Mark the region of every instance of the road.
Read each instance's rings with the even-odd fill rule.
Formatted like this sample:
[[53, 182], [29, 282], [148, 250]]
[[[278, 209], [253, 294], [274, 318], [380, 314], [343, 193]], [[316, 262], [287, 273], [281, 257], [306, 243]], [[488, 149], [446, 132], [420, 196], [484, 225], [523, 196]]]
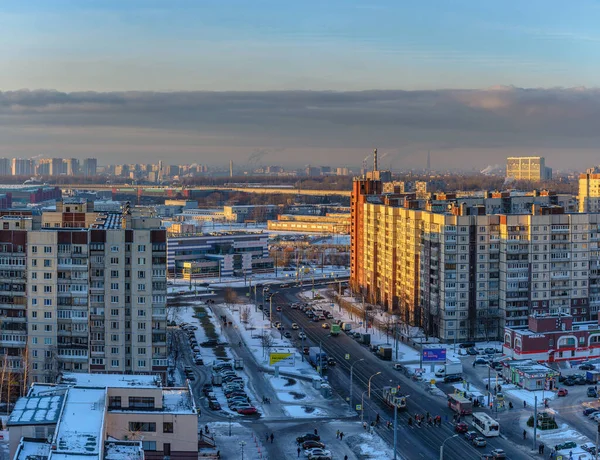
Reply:
[[[393, 420], [393, 411], [384, 404], [381, 392], [382, 387], [388, 385], [400, 385], [402, 392], [410, 394], [408, 401], [408, 411], [398, 413], [398, 452], [407, 459], [417, 459], [438, 458], [440, 446], [446, 439], [444, 459], [480, 459], [482, 454], [494, 448], [502, 448], [507, 452], [508, 458], [517, 459], [529, 456], [529, 450], [523, 446], [519, 446], [500, 438], [488, 438], [488, 447], [484, 449], [476, 448], [460, 437], [450, 439], [454, 434], [454, 427], [451, 423], [453, 414], [447, 407], [445, 398], [427, 392], [424, 384], [410, 380], [392, 368], [392, 364], [379, 359], [366, 348], [344, 334], [337, 337], [331, 337], [328, 330], [321, 327], [321, 323], [311, 322], [302, 311], [289, 309], [289, 304], [298, 300], [298, 289], [280, 290], [273, 298], [273, 305], [284, 305], [282, 316], [286, 330], [291, 330], [291, 323], [295, 322], [302, 327], [310, 343], [304, 345], [321, 346], [326, 353], [337, 361], [338, 365], [327, 371], [327, 378], [332, 386], [345, 398], [349, 397], [350, 383], [349, 379], [350, 365], [360, 360], [364, 360], [354, 366], [353, 377], [353, 405], [361, 403], [363, 393], [367, 388], [369, 378], [375, 374], [381, 373], [371, 379], [371, 401], [364, 393], [364, 419], [370, 421], [374, 420], [378, 412], [382, 421]], [[439, 415], [445, 420], [441, 427], [408, 427], [408, 414], [426, 414], [428, 411], [432, 416]], [[391, 445], [393, 444], [393, 430], [385, 429], [383, 424], [379, 430], [382, 437]], [[348, 361], [344, 358], [348, 354], [352, 358]], [[274, 320], [278, 319], [274, 311]]]

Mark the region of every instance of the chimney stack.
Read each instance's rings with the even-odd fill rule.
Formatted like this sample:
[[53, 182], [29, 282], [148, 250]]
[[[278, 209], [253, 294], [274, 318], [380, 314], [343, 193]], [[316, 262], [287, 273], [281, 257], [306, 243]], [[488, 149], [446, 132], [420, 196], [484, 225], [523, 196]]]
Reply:
[[378, 170], [378, 162], [377, 153], [377, 149], [375, 148], [373, 152], [373, 162], [374, 160], [373, 166], [373, 170], [374, 172]]

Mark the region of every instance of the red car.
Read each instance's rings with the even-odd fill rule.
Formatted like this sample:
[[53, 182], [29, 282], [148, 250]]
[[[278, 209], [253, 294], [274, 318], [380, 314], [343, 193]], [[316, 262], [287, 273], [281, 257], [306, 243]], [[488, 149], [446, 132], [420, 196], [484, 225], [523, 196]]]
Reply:
[[455, 425], [454, 431], [458, 433], [465, 433], [469, 430], [469, 426], [464, 422], [460, 422]]
[[557, 393], [557, 396], [561, 397], [562, 396], [567, 396], [568, 394], [568, 390], [564, 388], [560, 388]]
[[245, 407], [237, 410], [238, 413], [244, 415], [253, 415], [257, 413], [257, 409], [254, 407]]

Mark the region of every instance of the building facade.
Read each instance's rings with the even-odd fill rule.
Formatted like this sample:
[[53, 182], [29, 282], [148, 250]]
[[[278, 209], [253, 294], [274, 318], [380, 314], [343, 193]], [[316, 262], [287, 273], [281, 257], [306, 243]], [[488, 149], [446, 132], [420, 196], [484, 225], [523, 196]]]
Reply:
[[545, 166], [545, 157], [535, 156], [529, 157], [507, 157], [506, 176], [508, 179], [519, 180], [523, 180], [536, 182], [552, 179], [552, 169]]

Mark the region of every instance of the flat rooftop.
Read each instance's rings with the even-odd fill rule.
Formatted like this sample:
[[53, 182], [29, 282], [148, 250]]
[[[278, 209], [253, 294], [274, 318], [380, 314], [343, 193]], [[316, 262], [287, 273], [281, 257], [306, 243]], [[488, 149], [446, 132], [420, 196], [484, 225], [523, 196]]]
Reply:
[[64, 396], [56, 394], [55, 395], [22, 397], [18, 400], [12, 413], [7, 423], [9, 426], [26, 425], [38, 425], [57, 424], [63, 403]]
[[100, 455], [105, 411], [106, 390], [90, 388], [70, 388], [67, 393], [63, 413], [57, 426], [54, 438], [56, 449], [52, 451], [49, 460], [55, 460], [87, 458]]
[[143, 460], [144, 458], [141, 441], [105, 441], [105, 449], [104, 460]]
[[162, 391], [163, 399], [163, 410], [170, 413], [177, 414], [186, 414], [195, 413], [195, 407], [189, 390], [186, 388], [184, 389], [166, 389]]
[[162, 388], [160, 377], [152, 375], [133, 375], [111, 374], [97, 374], [75, 373], [66, 373], [62, 375], [61, 384], [73, 385], [78, 387], [97, 388]]
[[28, 440], [23, 439], [18, 446], [14, 456], [13, 460], [30, 460], [47, 459], [50, 453], [51, 449], [51, 444], [44, 441], [36, 440], [32, 439]]

